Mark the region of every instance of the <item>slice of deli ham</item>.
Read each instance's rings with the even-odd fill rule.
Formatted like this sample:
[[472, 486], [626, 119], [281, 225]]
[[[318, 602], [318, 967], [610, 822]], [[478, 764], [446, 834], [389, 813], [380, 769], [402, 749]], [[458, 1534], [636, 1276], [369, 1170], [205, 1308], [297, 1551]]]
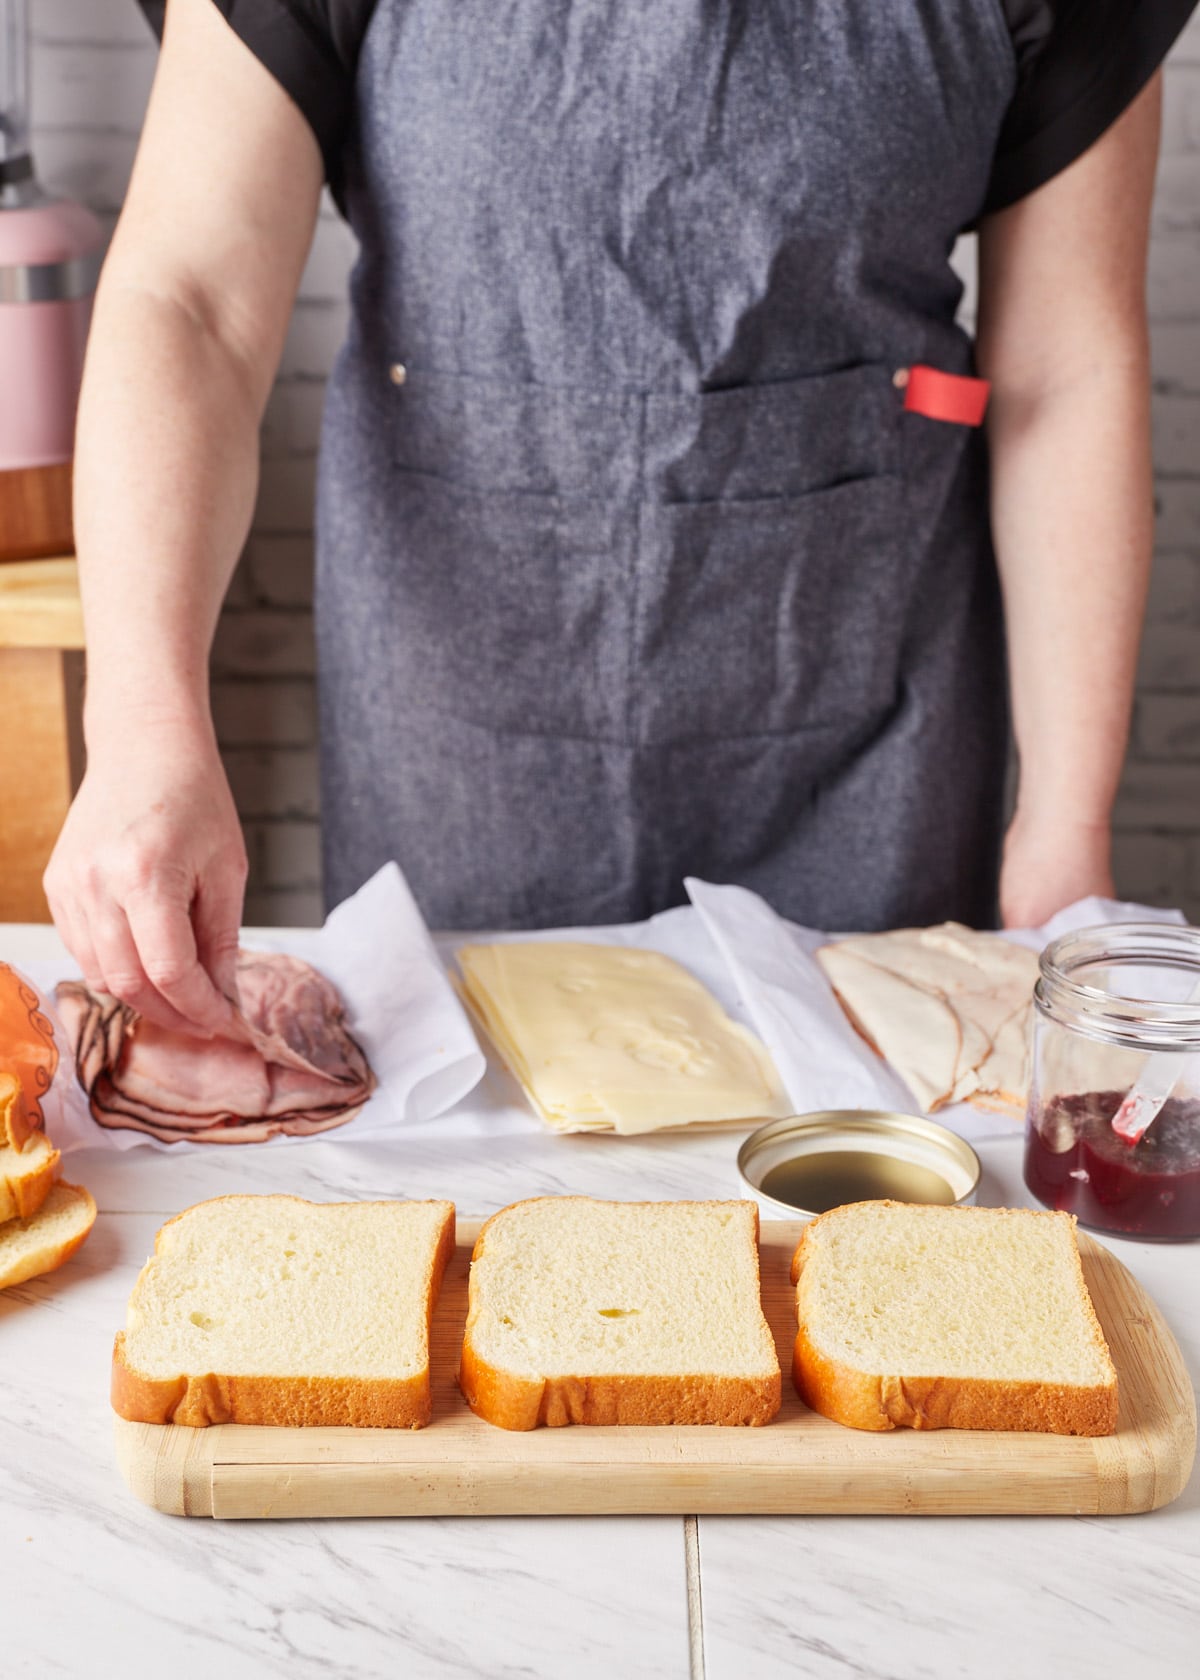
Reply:
[[91, 993], [82, 983], [66, 982], [57, 988], [58, 1008], [74, 1049], [77, 1073], [97, 1122], [111, 1129], [133, 1129], [164, 1141], [257, 1142], [276, 1134], [310, 1135], [350, 1121], [376, 1084], [363, 1052], [348, 1031], [341, 996], [327, 978], [299, 959], [284, 954], [240, 952], [238, 964], [239, 1013], [230, 1036], [207, 1040], [165, 1030], [109, 996]]

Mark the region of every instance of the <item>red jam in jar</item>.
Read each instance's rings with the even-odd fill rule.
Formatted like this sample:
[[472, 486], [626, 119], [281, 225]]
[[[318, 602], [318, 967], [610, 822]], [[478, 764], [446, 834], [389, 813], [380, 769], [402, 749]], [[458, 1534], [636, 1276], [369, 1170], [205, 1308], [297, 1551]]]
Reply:
[[[1170, 919], [1153, 922], [1113, 922], [1063, 933], [1042, 951], [1033, 999], [1031, 1091], [1027, 1118], [1024, 1172], [1027, 1188], [1048, 1207], [1074, 1214], [1086, 1227], [1130, 1237], [1167, 1240], [1200, 1238], [1200, 929]], [[1113, 1130], [1113, 1119], [1131, 1091], [1144, 1101], [1167, 1094], [1162, 1107], [1136, 1143]]]
[[1082, 1224], [1131, 1236], [1184, 1238], [1200, 1236], [1200, 1101], [1170, 1098], [1141, 1140], [1132, 1145], [1113, 1131], [1112, 1121], [1125, 1092], [1107, 1091], [1056, 1097], [1044, 1105], [1035, 1105], [1026, 1139], [1025, 1182], [1034, 1195], [1050, 1208], [1074, 1213]]

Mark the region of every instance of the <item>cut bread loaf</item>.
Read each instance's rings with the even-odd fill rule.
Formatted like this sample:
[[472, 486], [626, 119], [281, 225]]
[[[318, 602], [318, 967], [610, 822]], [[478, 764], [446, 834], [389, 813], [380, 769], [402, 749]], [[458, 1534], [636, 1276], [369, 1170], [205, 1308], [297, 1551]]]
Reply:
[[775, 1346], [760, 1304], [756, 1208], [750, 1201], [623, 1203], [568, 1196], [531, 1199], [506, 1207], [483, 1225], [474, 1248], [459, 1386], [473, 1410], [493, 1424], [516, 1431], [547, 1425], [765, 1424], [781, 1405], [781, 1377]]
[[454, 1204], [443, 1201], [315, 1204], [290, 1195], [232, 1195], [197, 1204], [164, 1225], [130, 1298], [126, 1329], [115, 1338], [111, 1401], [118, 1415], [134, 1421], [202, 1426], [213, 1423], [418, 1428], [430, 1420], [429, 1328], [441, 1278], [454, 1242]]
[[50, 1192], [60, 1157], [59, 1153], [49, 1142], [44, 1133], [36, 1132], [20, 1152], [10, 1146], [0, 1148], [0, 1228], [6, 1221], [31, 1218], [44, 1204]]
[[92, 1229], [97, 1212], [94, 1200], [86, 1189], [60, 1182], [53, 1185], [33, 1217], [13, 1219], [0, 1227], [0, 1289], [12, 1286], [57, 1269], [76, 1252]]
[[1115, 1430], [1118, 1405], [1117, 1377], [1084, 1281], [1071, 1214], [1022, 1210], [938, 1207], [876, 1201], [837, 1207], [810, 1222], [792, 1260], [799, 1322], [793, 1365], [797, 1389], [811, 1408], [845, 1425], [868, 1430], [947, 1427], [1101, 1435]]

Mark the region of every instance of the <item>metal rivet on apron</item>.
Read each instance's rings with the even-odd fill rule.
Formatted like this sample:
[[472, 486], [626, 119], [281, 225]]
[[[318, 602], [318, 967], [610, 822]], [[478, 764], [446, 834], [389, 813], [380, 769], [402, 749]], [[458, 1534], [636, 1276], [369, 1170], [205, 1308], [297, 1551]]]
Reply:
[[910, 371], [908, 367], [902, 367], [895, 370], [892, 379], [893, 386], [898, 389], [903, 389], [908, 385]]
[[403, 363], [395, 362], [389, 366], [389, 377], [392, 383], [398, 386], [403, 386], [407, 378], [407, 369]]

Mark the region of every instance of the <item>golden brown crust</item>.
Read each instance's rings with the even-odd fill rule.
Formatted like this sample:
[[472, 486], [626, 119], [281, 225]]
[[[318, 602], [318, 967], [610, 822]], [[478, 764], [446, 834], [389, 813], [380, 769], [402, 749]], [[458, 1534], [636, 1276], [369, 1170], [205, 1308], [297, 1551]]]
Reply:
[[[903, 1377], [862, 1371], [825, 1354], [813, 1340], [805, 1323], [802, 1274], [818, 1239], [821, 1222], [849, 1211], [840, 1207], [813, 1220], [804, 1230], [792, 1260], [791, 1279], [797, 1286], [798, 1327], [793, 1356], [793, 1380], [800, 1397], [815, 1411], [849, 1427], [872, 1431], [887, 1431], [898, 1427], [982, 1429], [996, 1431], [1031, 1431], [1092, 1436], [1112, 1434], [1118, 1421], [1119, 1395], [1116, 1377], [1107, 1385], [1083, 1386], [965, 1377]], [[1112, 1363], [1084, 1278], [1077, 1247], [1073, 1255], [1082, 1300], [1093, 1340]], [[972, 1217], [983, 1209], [936, 1209], [938, 1213]], [[986, 1210], [1025, 1217], [1027, 1210]], [[1075, 1216], [1047, 1214], [1038, 1217], [1068, 1217], [1074, 1229]]]
[[97, 1211], [94, 1199], [85, 1188], [68, 1184], [64, 1181], [61, 1187], [70, 1192], [82, 1203], [87, 1211], [85, 1225], [69, 1238], [28, 1254], [18, 1263], [14, 1264], [0, 1276], [0, 1290], [52, 1272], [60, 1268], [76, 1253], [88, 1236], [95, 1222]]
[[407, 1379], [259, 1376], [245, 1377], [208, 1373], [165, 1379], [148, 1378], [130, 1367], [124, 1357], [124, 1333], [119, 1331], [114, 1342], [111, 1391], [112, 1409], [129, 1421], [199, 1427], [222, 1423], [288, 1427], [420, 1428], [429, 1421], [431, 1411], [429, 1370]]
[[[61, 1157], [59, 1151], [51, 1147], [44, 1158], [33, 1171], [9, 1175], [5, 1168], [6, 1151], [0, 1151], [0, 1225], [14, 1218], [29, 1219], [40, 1210], [50, 1192]], [[17, 1157], [17, 1161], [28, 1160], [28, 1151]], [[14, 1164], [10, 1155], [8, 1164]]]
[[[110, 1394], [114, 1411], [128, 1421], [198, 1427], [224, 1423], [287, 1427], [421, 1428], [431, 1420], [429, 1353], [432, 1318], [443, 1275], [455, 1243], [455, 1213], [452, 1203], [438, 1203], [448, 1209], [431, 1262], [426, 1289], [426, 1364], [423, 1371], [403, 1379], [337, 1377], [239, 1376], [208, 1372], [163, 1379], [146, 1376], [128, 1364], [125, 1355], [125, 1333], [118, 1331], [114, 1343]], [[154, 1252], [157, 1256], [165, 1229], [194, 1210], [189, 1208], [165, 1223], [156, 1236]], [[235, 1194], [209, 1198], [214, 1204], [249, 1199]], [[279, 1196], [309, 1206], [314, 1205], [297, 1196]]]
[[477, 1355], [469, 1341], [464, 1342], [459, 1383], [471, 1409], [490, 1423], [506, 1430], [523, 1431], [542, 1425], [554, 1427], [576, 1424], [611, 1426], [709, 1425], [760, 1426], [773, 1419], [781, 1403], [781, 1377], [745, 1379], [700, 1375], [682, 1376], [605, 1376], [528, 1379], [496, 1369]]
[[[474, 1264], [483, 1254], [490, 1226], [513, 1209], [545, 1201], [592, 1200], [578, 1197], [531, 1197], [510, 1205], [489, 1218], [480, 1229], [473, 1249], [468, 1311], [458, 1383], [471, 1409], [487, 1421], [506, 1430], [525, 1431], [543, 1424], [554, 1428], [571, 1424], [642, 1426], [705, 1424], [754, 1427], [770, 1422], [781, 1406], [782, 1382], [779, 1371], [761, 1378], [735, 1378], [706, 1375], [610, 1375], [529, 1377], [498, 1368], [478, 1353], [471, 1336], [480, 1309]], [[758, 1207], [752, 1203], [755, 1235], [758, 1228]], [[714, 1200], [699, 1205], [720, 1206], [727, 1204]], [[757, 1278], [758, 1254], [756, 1242], [753, 1248]]]
[[1111, 1435], [1117, 1423], [1118, 1395], [1116, 1386], [1091, 1388], [1029, 1382], [1007, 1382], [994, 1379], [874, 1376], [825, 1357], [800, 1329], [795, 1343], [793, 1375], [798, 1393], [813, 1410], [846, 1426], [869, 1431], [887, 1431], [900, 1427], [923, 1429], [951, 1428], [1002, 1431], [1031, 1431], [1088, 1436]]

